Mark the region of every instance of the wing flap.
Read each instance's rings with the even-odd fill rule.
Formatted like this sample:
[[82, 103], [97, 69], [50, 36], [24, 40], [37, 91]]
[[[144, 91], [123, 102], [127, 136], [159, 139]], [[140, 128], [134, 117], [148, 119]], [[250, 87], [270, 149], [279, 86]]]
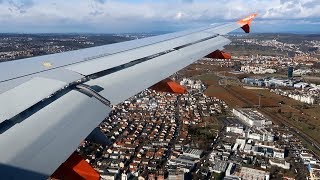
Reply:
[[60, 81], [44, 78], [36, 77], [4, 93], [0, 94], [0, 107], [1, 111], [0, 118], [0, 123], [15, 116], [16, 115], [29, 108], [33, 105], [39, 102], [44, 99], [49, 95], [54, 93], [58, 90], [62, 88], [68, 84]]
[[[77, 91], [73, 90], [58, 99], [31, 116], [22, 120], [17, 120], [22, 122], [20, 122], [3, 133], [0, 137], [0, 153], [4, 155], [0, 159], [0, 164], [5, 164], [16, 169], [21, 169], [21, 175], [18, 170], [14, 176], [15, 179], [28, 179], [29, 178], [24, 176], [26, 172], [36, 172], [29, 175], [42, 175], [42, 177], [37, 177], [43, 179], [54, 172], [56, 168], [68, 158], [93, 129], [99, 125], [103, 119], [105, 119], [111, 110], [111, 108], [106, 106], [95, 99], [87, 96]], [[12, 176], [0, 168], [0, 173], [2, 178]]]

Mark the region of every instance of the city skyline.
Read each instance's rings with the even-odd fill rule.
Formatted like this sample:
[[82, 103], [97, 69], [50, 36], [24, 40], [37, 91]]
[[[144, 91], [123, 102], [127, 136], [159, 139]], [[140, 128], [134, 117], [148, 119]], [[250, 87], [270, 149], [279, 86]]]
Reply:
[[252, 32], [271, 32], [316, 33], [320, 32], [320, 2], [315, 0], [264, 0], [260, 1], [256, 0], [250, 1], [240, 0], [230, 1], [222, 0], [213, 2], [206, 0], [176, 0], [172, 1], [136, 0], [131, 1], [125, 0], [83, 0], [79, 2], [74, 0], [68, 1], [56, 1], [48, 0], [44, 1], [36, 0], [0, 0], [0, 22], [4, 25], [0, 27], [0, 33], [130, 33], [153, 32], [167, 32], [178, 31], [182, 29], [194, 28], [203, 26], [214, 23], [229, 22], [235, 21], [244, 17], [252, 13], [258, 13], [259, 15], [252, 28]]

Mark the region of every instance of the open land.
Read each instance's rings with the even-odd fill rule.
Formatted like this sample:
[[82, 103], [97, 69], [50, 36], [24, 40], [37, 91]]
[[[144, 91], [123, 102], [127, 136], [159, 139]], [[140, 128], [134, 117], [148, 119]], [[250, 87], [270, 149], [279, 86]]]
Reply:
[[[275, 124], [284, 125], [289, 126], [296, 129], [306, 136], [312, 139], [316, 142], [320, 144], [320, 140], [319, 136], [320, 130], [320, 107], [317, 105], [312, 106], [280, 95], [275, 94], [266, 89], [247, 89], [238, 85], [219, 85], [219, 81], [221, 78], [217, 76], [218, 73], [227, 70], [226, 68], [214, 67], [208, 67], [208, 65], [193, 64], [182, 73], [187, 75], [192, 70], [190, 76], [196, 79], [201, 79], [207, 87], [205, 94], [212, 97], [215, 97], [224, 101], [232, 108], [241, 108], [258, 107], [259, 103], [259, 96], [261, 97], [260, 106], [260, 111], [266, 115], [272, 118]], [[315, 148], [312, 148], [312, 142], [310, 147], [320, 155], [320, 151]], [[216, 71], [211, 73], [205, 73], [208, 69]], [[232, 74], [228, 73], [229, 78]], [[233, 76], [237, 78], [237, 75]]]

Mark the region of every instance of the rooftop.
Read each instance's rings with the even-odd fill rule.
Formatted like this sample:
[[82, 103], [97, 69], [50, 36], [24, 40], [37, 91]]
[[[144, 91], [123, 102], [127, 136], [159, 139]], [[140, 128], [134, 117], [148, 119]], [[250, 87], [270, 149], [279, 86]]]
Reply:
[[244, 116], [254, 121], [263, 121], [263, 120], [267, 121], [268, 119], [259, 112], [256, 110], [249, 108], [244, 108], [240, 109], [234, 109], [239, 112]]
[[244, 167], [241, 168], [240, 177], [244, 179], [260, 180], [264, 180], [266, 176], [270, 176], [268, 175], [271, 173], [260, 170]]

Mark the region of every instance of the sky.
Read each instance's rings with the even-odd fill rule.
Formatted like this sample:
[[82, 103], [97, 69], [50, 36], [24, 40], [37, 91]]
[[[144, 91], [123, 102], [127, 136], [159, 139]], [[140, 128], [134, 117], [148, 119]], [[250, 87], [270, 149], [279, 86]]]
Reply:
[[320, 33], [320, 0], [0, 0], [0, 33], [118, 33], [159, 32], [169, 32], [195, 28], [211, 24], [218, 23], [233, 22], [243, 18], [253, 13], [258, 13], [258, 16], [252, 25], [252, 32], [283, 32], [306, 33]]

